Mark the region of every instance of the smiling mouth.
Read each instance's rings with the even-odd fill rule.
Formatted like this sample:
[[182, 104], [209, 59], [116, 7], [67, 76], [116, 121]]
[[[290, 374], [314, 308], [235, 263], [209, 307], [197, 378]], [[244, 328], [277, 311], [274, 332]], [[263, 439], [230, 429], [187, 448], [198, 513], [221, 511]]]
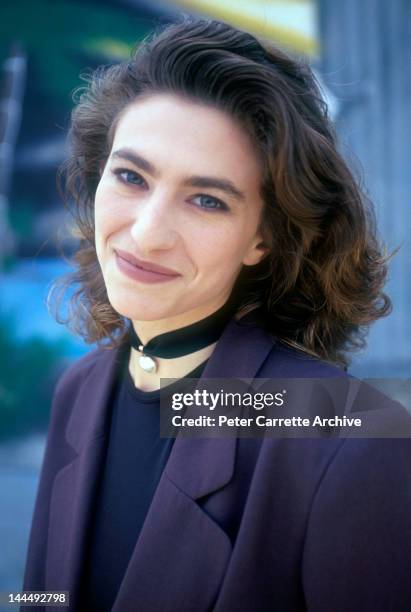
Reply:
[[158, 266], [157, 264], [152, 264], [148, 261], [146, 266], [146, 262], [141, 262], [136, 258], [132, 255], [124, 251], [119, 250], [115, 249], [114, 251], [117, 257], [128, 263], [131, 266], [136, 269], [141, 270], [148, 273], [166, 277], [173, 277], [180, 276], [180, 274], [172, 270], [168, 270], [168, 269], [162, 266]]
[[125, 257], [124, 257], [115, 250], [115, 256], [117, 265], [122, 273], [138, 282], [149, 283], [162, 283], [171, 281], [179, 277], [179, 274], [169, 274], [159, 271], [146, 269]]
[[147, 268], [145, 268], [118, 255], [118, 257], [119, 257], [135, 268], [144, 272], [155, 275], [167, 277], [171, 277], [178, 276], [175, 274], [167, 274], [163, 272], [159, 272], [155, 270], [151, 270]]

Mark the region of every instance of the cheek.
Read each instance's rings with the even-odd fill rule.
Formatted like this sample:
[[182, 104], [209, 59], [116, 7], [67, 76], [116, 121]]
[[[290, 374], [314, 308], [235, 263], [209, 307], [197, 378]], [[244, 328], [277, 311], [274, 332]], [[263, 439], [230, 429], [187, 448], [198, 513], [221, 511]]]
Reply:
[[127, 208], [121, 198], [111, 189], [107, 187], [99, 187], [96, 193], [94, 205], [94, 213], [96, 237], [96, 241], [103, 242], [112, 234], [128, 222], [127, 213]]
[[222, 224], [217, 227], [198, 229], [186, 236], [185, 243], [192, 259], [195, 263], [198, 271], [206, 274], [211, 273], [214, 278], [216, 274], [225, 277], [229, 276], [241, 265], [241, 261], [246, 250], [247, 240], [241, 223], [232, 223]]
[[100, 240], [105, 238], [112, 228], [118, 218], [117, 216], [113, 215], [109, 209], [101, 205], [101, 202], [95, 202], [95, 222], [96, 236], [99, 236]]

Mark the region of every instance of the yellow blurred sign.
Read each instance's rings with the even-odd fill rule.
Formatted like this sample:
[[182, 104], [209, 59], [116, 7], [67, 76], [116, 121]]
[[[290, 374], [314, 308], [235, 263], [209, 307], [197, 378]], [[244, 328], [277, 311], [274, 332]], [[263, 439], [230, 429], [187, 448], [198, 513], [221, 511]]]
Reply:
[[167, 3], [186, 10], [225, 21], [233, 25], [250, 31], [263, 38], [271, 40], [282, 46], [287, 46], [291, 51], [302, 52], [309, 55], [315, 55], [318, 51], [318, 42], [316, 4], [314, 0], [249, 0], [245, 1], [237, 0], [175, 0]]

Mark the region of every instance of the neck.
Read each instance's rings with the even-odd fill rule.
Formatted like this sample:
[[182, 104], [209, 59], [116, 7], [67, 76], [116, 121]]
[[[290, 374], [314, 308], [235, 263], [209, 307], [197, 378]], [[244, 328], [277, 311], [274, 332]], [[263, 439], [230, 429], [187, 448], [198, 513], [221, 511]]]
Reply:
[[194, 369], [209, 357], [214, 349], [225, 325], [233, 314], [235, 309], [235, 302], [229, 301], [226, 296], [222, 300], [201, 307], [178, 316], [158, 321], [131, 322], [134, 330], [131, 334], [131, 346], [129, 366], [129, 370], [136, 386], [143, 390], [151, 390], [159, 388], [161, 378], [179, 379]]
[[143, 344], [147, 344], [151, 339], [161, 334], [176, 330], [182, 328], [198, 321], [214, 313], [226, 303], [228, 296], [224, 295], [217, 303], [207, 304], [187, 312], [163, 319], [153, 321], [139, 320], [132, 320], [133, 327], [141, 340]]

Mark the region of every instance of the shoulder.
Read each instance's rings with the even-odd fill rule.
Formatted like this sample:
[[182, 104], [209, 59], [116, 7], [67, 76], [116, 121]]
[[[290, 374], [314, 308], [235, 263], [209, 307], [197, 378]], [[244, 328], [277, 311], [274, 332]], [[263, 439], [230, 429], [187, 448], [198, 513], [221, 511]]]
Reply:
[[55, 386], [53, 398], [60, 397], [58, 398], [71, 397], [76, 395], [84, 382], [93, 369], [103, 367], [115, 359], [120, 350], [106, 347], [100, 346], [93, 349], [89, 352], [69, 365], [62, 373]]
[[51, 400], [48, 437], [54, 439], [55, 434], [60, 439], [61, 432], [65, 430], [78, 399], [83, 397], [82, 401], [88, 403], [93, 396], [96, 387], [109, 378], [114, 371], [119, 353], [119, 349], [103, 347], [97, 347], [72, 363], [66, 368], [57, 381]]
[[273, 346], [264, 364], [261, 376], [272, 377], [270, 376], [299, 377], [304, 378], [309, 377], [317, 378], [340, 377], [344, 377], [348, 376], [347, 372], [340, 366], [312, 356], [302, 350], [290, 347], [278, 340], [272, 339]]
[[278, 377], [299, 377], [303, 378], [344, 377], [348, 376], [347, 372], [339, 365], [314, 356], [303, 350], [287, 344], [271, 332], [267, 324], [252, 312], [238, 320], [234, 320], [228, 327], [226, 335], [230, 351], [242, 352], [248, 354], [248, 359], [259, 360], [261, 355], [264, 359], [259, 367], [257, 376], [265, 378]]

